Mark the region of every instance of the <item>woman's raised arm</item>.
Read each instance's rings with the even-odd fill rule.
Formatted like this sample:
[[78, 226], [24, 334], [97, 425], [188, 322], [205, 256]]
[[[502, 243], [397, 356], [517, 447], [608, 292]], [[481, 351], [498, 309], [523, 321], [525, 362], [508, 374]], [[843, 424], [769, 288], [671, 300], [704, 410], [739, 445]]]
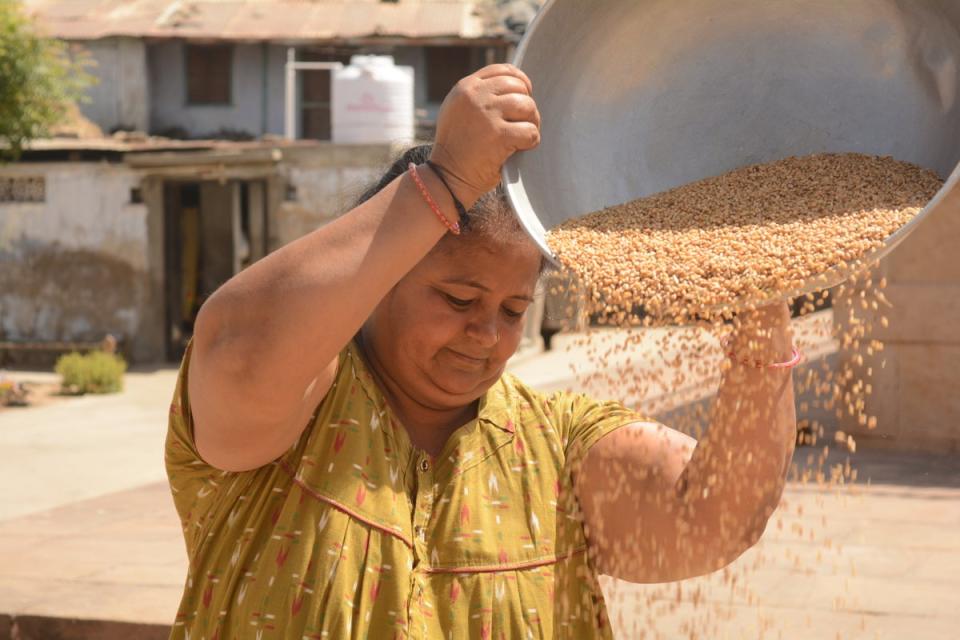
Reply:
[[[206, 462], [223, 470], [240, 471], [256, 468], [274, 460], [293, 444], [334, 380], [338, 355], [383, 297], [448, 231], [430, 210], [410, 176], [403, 174], [367, 201], [331, 223], [274, 252], [228, 281], [207, 300], [197, 317], [188, 374], [188, 387], [197, 449]], [[528, 78], [511, 65], [493, 65], [461, 80], [443, 103], [432, 158], [459, 199], [467, 208], [499, 182], [499, 169], [511, 154], [539, 144], [539, 119]], [[418, 171], [430, 193], [450, 220], [458, 219], [453, 200], [438, 176], [424, 166]]]
[[[588, 534], [600, 571], [636, 583], [672, 582], [705, 574], [727, 566], [760, 539], [768, 520], [780, 502], [796, 439], [796, 420], [791, 370], [784, 368], [757, 368], [740, 364], [725, 372], [714, 405], [710, 429], [699, 442], [661, 425], [650, 423], [628, 425], [602, 438], [588, 452], [576, 485], [588, 529]], [[730, 347], [734, 354], [770, 364], [791, 359], [790, 315], [786, 304], [780, 303], [741, 315], [739, 328]]]

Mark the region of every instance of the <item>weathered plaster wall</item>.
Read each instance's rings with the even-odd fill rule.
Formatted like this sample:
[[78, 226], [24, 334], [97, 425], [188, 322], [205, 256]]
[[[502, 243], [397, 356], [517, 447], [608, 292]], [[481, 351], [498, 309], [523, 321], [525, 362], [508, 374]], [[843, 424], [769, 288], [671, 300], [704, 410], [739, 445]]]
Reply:
[[118, 129], [146, 131], [149, 126], [149, 103], [150, 96], [147, 77], [146, 47], [143, 41], [131, 38], [109, 38], [95, 41], [86, 41], [81, 44], [95, 64], [87, 70], [99, 80], [86, 91], [90, 101], [80, 105], [81, 113], [106, 132]]
[[343, 145], [321, 144], [313, 149], [285, 151], [283, 171], [292, 191], [288, 200], [285, 193], [270, 219], [269, 227], [271, 251], [316, 229], [347, 210], [364, 191], [381, 177], [392, 159], [403, 150], [386, 145]]
[[0, 334], [10, 339], [65, 340], [100, 340], [106, 332], [124, 335], [136, 352], [141, 322], [150, 305], [147, 216], [146, 205], [129, 203], [131, 188], [138, 185], [139, 177], [126, 167], [96, 163], [22, 164], [3, 167], [2, 174], [43, 175], [46, 179], [46, 203], [0, 203]]

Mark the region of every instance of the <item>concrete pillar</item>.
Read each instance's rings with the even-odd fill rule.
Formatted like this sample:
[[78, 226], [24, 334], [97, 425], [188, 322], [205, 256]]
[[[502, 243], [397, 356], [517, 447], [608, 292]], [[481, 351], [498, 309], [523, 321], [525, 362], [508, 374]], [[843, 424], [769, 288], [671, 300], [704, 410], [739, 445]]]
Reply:
[[143, 201], [147, 208], [147, 263], [148, 293], [145, 297], [140, 316], [140, 326], [136, 336], [132, 336], [131, 354], [134, 361], [138, 363], [163, 362], [166, 358], [165, 260], [164, 255], [164, 217], [163, 180], [157, 177], [144, 178], [141, 184], [141, 190]]

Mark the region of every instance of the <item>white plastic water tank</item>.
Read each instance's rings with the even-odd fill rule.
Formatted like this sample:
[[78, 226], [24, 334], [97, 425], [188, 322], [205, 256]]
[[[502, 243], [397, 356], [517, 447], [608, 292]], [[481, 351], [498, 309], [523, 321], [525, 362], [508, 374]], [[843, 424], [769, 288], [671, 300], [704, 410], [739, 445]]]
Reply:
[[414, 140], [415, 107], [414, 88], [414, 71], [412, 67], [396, 66], [391, 56], [357, 55], [351, 58], [351, 64], [333, 72], [332, 83], [332, 139], [334, 143], [353, 144], [368, 144], [406, 142]]

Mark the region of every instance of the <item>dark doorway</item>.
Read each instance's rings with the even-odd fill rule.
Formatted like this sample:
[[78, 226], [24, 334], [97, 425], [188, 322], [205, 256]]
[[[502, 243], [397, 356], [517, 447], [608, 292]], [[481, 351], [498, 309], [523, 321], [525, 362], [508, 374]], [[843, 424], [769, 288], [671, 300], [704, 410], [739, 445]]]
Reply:
[[234, 275], [266, 255], [268, 250], [267, 184], [265, 180], [244, 181], [170, 181], [164, 184], [164, 227], [166, 346], [167, 357], [172, 361], [180, 361], [193, 332], [194, 324], [201, 306], [220, 286]]
[[169, 360], [174, 361], [181, 359], [188, 341], [193, 332], [193, 324], [200, 305], [200, 274], [202, 268], [200, 246], [200, 183], [173, 183], [164, 184], [164, 240], [166, 335], [166, 355]]

